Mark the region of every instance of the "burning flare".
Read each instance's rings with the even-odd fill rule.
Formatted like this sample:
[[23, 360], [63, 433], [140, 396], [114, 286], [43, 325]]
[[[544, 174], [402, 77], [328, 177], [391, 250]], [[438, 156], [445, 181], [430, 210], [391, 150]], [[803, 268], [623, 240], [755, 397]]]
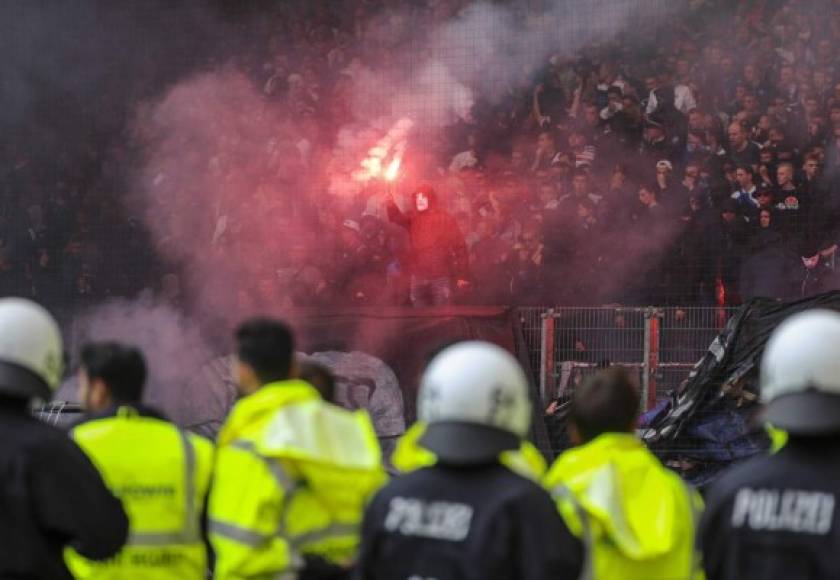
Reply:
[[372, 148], [368, 150], [367, 155], [360, 163], [361, 168], [353, 172], [353, 179], [358, 182], [366, 182], [376, 179], [383, 179], [387, 181], [394, 181], [398, 175], [407, 143], [408, 134], [414, 124], [410, 119], [402, 118]]
[[390, 163], [388, 167], [384, 173], [385, 180], [390, 181], [394, 181], [398, 174], [401, 163], [401, 156], [395, 156]]

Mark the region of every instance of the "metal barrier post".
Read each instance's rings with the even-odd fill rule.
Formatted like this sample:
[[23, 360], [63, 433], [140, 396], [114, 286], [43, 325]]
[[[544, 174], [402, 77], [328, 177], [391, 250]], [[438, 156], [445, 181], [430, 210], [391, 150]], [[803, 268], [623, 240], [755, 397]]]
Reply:
[[653, 308], [649, 308], [645, 310], [645, 332], [643, 377], [642, 384], [645, 409], [648, 410], [655, 406], [657, 397], [656, 388], [656, 374], [658, 370], [659, 363], [660, 343], [660, 320], [663, 314], [660, 310]]
[[556, 339], [555, 330], [556, 320], [552, 309], [542, 315], [541, 331], [540, 376], [540, 392], [543, 406], [555, 398], [555, 394], [547, 392], [554, 385], [555, 369], [555, 343]]

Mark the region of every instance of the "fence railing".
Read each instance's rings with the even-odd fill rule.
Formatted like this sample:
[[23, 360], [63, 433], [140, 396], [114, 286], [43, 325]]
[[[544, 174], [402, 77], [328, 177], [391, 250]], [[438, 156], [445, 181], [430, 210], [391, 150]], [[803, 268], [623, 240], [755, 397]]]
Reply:
[[649, 409], [670, 390], [679, 386], [736, 309], [732, 308], [624, 307], [559, 307], [555, 308], [522, 308], [519, 312], [530, 361], [538, 382], [543, 405], [562, 397], [587, 375], [604, 366], [620, 365], [636, 373], [642, 392], [641, 408]]

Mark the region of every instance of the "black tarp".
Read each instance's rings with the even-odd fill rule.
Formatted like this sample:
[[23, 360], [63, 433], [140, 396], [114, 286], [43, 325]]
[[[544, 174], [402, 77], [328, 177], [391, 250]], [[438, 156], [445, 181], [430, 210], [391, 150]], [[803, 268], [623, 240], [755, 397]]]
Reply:
[[695, 365], [688, 380], [678, 392], [672, 393], [667, 410], [657, 414], [643, 434], [645, 441], [665, 462], [696, 483], [703, 483], [726, 466], [767, 449], [768, 439], [755, 420], [759, 397], [758, 368], [765, 345], [772, 331], [788, 316], [811, 308], [825, 308], [840, 311], [840, 291], [834, 291], [787, 303], [763, 298], [753, 299], [742, 306], [712, 343], [703, 358]]

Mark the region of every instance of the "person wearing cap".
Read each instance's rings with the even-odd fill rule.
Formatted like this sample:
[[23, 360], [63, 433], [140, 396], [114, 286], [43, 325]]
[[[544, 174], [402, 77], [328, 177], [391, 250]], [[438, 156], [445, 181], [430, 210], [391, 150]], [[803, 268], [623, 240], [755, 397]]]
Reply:
[[356, 578], [367, 580], [384, 580], [416, 578], [443, 580], [478, 578], [485, 580], [578, 579], [581, 570], [582, 556], [581, 544], [570, 533], [555, 510], [548, 494], [532, 479], [518, 474], [500, 461], [501, 454], [518, 450], [530, 427], [532, 412], [525, 375], [515, 358], [502, 348], [483, 342], [473, 341], [454, 344], [433, 357], [423, 376], [418, 397], [418, 418], [425, 426], [415, 442], [434, 457], [427, 465], [396, 478], [378, 492], [366, 511]]
[[103, 563], [92, 562], [73, 550], [66, 551], [66, 560], [76, 579], [140, 578], [153, 577], [158, 580], [203, 580], [208, 572], [208, 556], [201, 524], [213, 465], [213, 445], [206, 439], [183, 431], [154, 409], [141, 403], [148, 371], [142, 352], [131, 346], [114, 342], [99, 342], [85, 345], [81, 352], [79, 378], [79, 399], [89, 415], [70, 432], [73, 438], [96, 465], [111, 490], [122, 500], [130, 519], [130, 537], [126, 545], [117, 556]]
[[570, 410], [570, 438], [575, 447], [563, 453], [550, 469], [543, 482], [554, 498], [558, 510], [573, 533], [584, 542], [586, 555], [582, 577], [595, 580], [613, 580], [690, 579], [699, 572], [700, 559], [694, 548], [696, 523], [702, 510], [700, 496], [657, 459], [633, 433], [638, 421], [640, 392], [623, 367], [612, 367], [598, 372], [575, 389]]
[[0, 578], [70, 580], [72, 576], [63, 559], [63, 551], [71, 545], [78, 553], [91, 560], [105, 560], [117, 554], [128, 537], [128, 520], [119, 500], [110, 493], [96, 468], [81, 449], [64, 433], [33, 418], [29, 411], [34, 400], [48, 400], [62, 378], [62, 336], [53, 317], [39, 305], [24, 299], [0, 298]]
[[779, 437], [778, 451], [751, 459], [725, 472], [711, 487], [707, 495], [707, 507], [697, 533], [708, 580], [763, 580], [840, 578], [840, 437], [840, 313], [817, 309], [792, 315], [773, 332], [761, 358], [759, 379], [761, 400], [766, 404], [761, 420], [772, 426], [777, 434], [786, 433], [788, 437]]

